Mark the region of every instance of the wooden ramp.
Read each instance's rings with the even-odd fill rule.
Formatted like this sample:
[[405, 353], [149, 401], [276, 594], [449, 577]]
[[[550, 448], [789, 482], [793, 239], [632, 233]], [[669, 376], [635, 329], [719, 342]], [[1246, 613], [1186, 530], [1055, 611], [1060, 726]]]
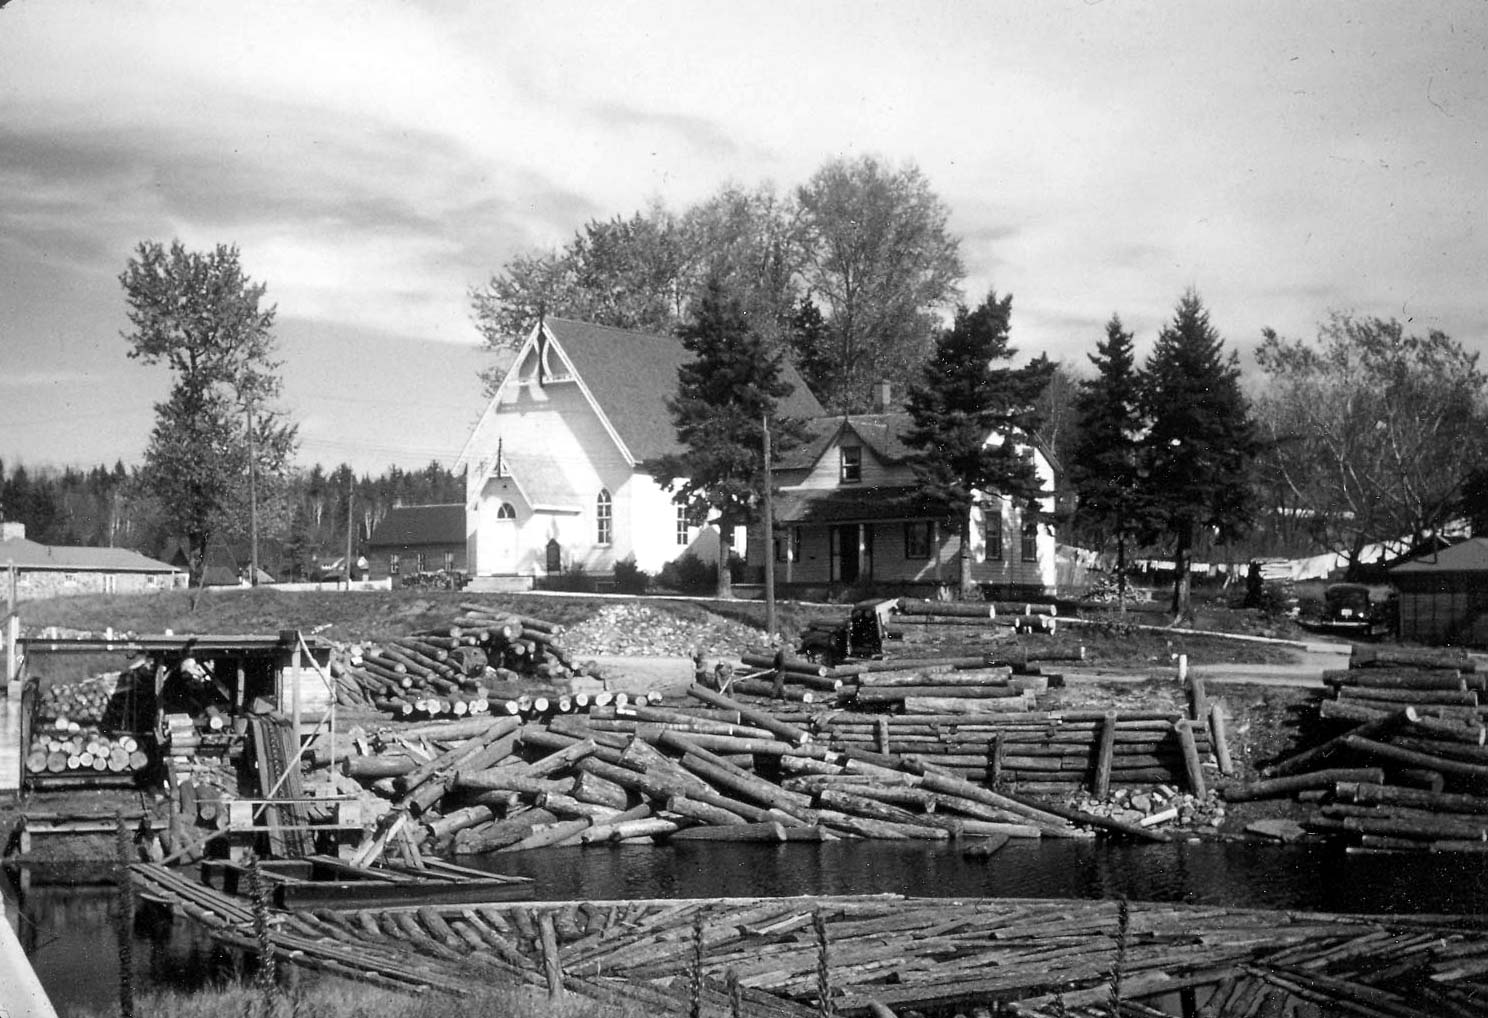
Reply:
[[[1488, 918], [1461, 916], [1355, 916], [1144, 903], [1130, 905], [1124, 920], [1116, 902], [1003, 899], [918, 899], [883, 895], [716, 900], [501, 903], [275, 913], [272, 939], [282, 959], [389, 986], [464, 994], [493, 978], [616, 1004], [642, 1005], [658, 1016], [689, 1015], [693, 994], [701, 994], [704, 1013], [728, 1013], [731, 985], [741, 995], [741, 1015], [798, 1018], [819, 1014], [821, 944], [825, 941], [825, 977], [834, 1013], [847, 1016], [920, 1011], [943, 1012], [998, 1006], [1028, 1018], [1108, 1015], [1111, 973], [1121, 955], [1123, 1014], [1175, 1018], [1203, 1011], [1218, 1018], [1266, 1014], [1464, 1017], [1488, 1013]], [[256, 946], [240, 905], [162, 868], [139, 866], [135, 879], [206, 923], [220, 941], [252, 951]]]

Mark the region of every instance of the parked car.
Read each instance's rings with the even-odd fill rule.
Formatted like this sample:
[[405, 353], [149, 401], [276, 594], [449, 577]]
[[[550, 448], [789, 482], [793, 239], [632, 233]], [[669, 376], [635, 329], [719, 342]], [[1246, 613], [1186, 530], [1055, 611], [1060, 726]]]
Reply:
[[1323, 592], [1324, 608], [1322, 618], [1311, 623], [1308, 627], [1319, 631], [1360, 638], [1376, 638], [1395, 634], [1398, 613], [1398, 593], [1391, 586], [1344, 582], [1327, 585]]

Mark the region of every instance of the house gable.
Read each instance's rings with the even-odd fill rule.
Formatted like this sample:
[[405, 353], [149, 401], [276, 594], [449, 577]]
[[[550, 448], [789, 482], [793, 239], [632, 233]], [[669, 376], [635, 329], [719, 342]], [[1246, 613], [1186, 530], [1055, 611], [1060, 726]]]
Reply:
[[777, 472], [784, 486], [817, 489], [841, 487], [845, 490], [913, 484], [914, 477], [908, 461], [910, 453], [901, 436], [911, 423], [907, 414], [870, 414], [847, 417], [821, 417], [810, 422], [807, 441], [783, 458]]

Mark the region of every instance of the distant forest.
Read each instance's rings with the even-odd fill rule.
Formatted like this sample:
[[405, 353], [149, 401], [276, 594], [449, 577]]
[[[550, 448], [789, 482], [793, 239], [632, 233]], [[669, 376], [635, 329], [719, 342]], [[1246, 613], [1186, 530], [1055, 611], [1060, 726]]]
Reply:
[[[265, 493], [259, 521], [261, 563], [278, 577], [300, 572], [315, 558], [332, 560], [346, 553], [348, 522], [354, 527], [353, 546], [359, 550], [390, 508], [397, 505], [462, 503], [464, 498], [464, 479], [436, 461], [414, 472], [391, 466], [378, 476], [358, 475], [345, 463], [328, 472], [320, 465], [294, 472], [283, 489]], [[34, 468], [0, 462], [0, 519], [24, 523], [28, 539], [47, 545], [125, 547], [159, 558], [167, 554], [176, 537], [163, 525], [159, 504], [140, 481], [139, 468], [97, 466], [89, 470]], [[236, 549], [248, 539], [249, 519], [225, 521], [223, 536]]]

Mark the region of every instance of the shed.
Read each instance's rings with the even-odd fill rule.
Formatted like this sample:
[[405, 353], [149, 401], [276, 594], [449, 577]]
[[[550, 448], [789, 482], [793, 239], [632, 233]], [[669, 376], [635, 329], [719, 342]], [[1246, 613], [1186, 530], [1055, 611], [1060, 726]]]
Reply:
[[1399, 591], [1399, 635], [1402, 640], [1441, 645], [1488, 645], [1488, 537], [1478, 537], [1417, 557], [1392, 568], [1388, 574]]

